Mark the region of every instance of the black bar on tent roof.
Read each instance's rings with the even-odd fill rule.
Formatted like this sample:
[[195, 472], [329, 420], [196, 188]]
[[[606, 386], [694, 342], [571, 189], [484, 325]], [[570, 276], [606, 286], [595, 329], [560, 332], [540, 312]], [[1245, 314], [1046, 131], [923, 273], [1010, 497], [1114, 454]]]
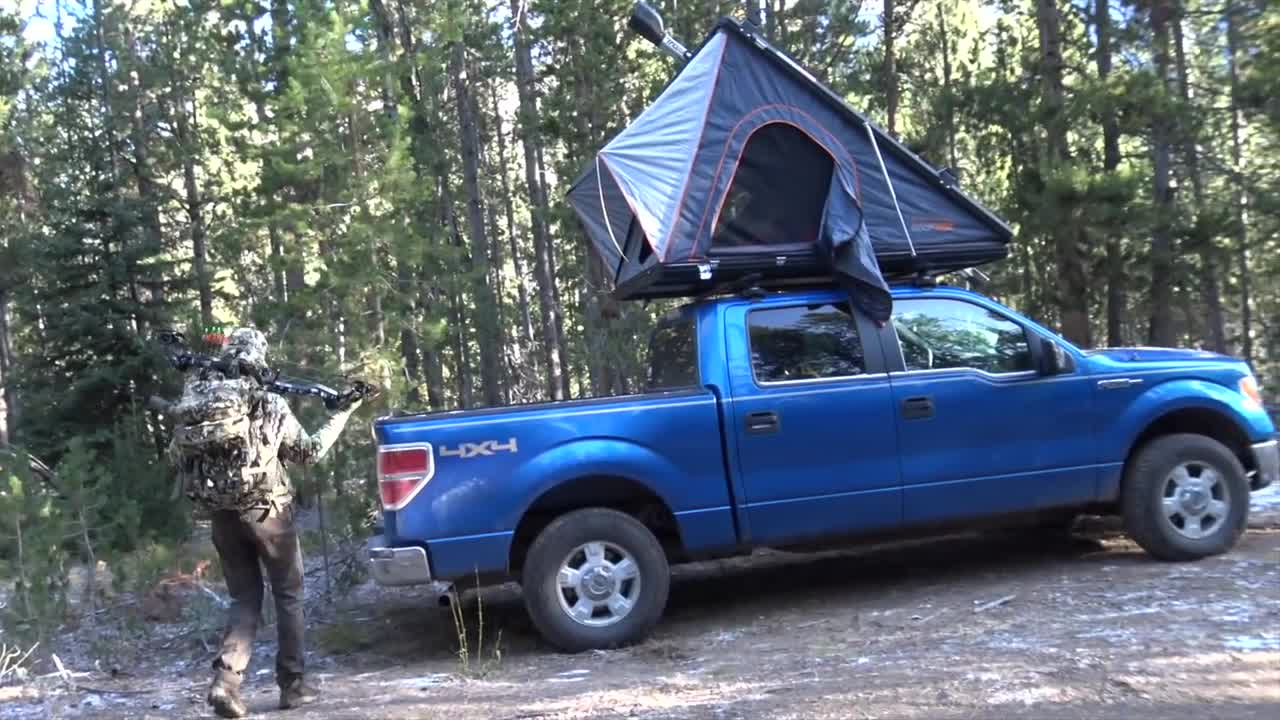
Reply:
[[796, 60], [786, 52], [774, 46], [759, 32], [730, 17], [722, 17], [707, 35], [694, 53], [695, 54], [721, 29], [732, 31], [754, 45], [795, 78], [807, 85], [839, 110], [869, 128], [888, 149], [902, 159], [915, 166], [936, 183], [943, 192], [974, 212], [1008, 241], [1012, 240], [1013, 232], [1007, 223], [969, 195], [943, 179], [944, 170], [937, 169], [873, 122], [853, 108], [842, 98], [812, 75]]

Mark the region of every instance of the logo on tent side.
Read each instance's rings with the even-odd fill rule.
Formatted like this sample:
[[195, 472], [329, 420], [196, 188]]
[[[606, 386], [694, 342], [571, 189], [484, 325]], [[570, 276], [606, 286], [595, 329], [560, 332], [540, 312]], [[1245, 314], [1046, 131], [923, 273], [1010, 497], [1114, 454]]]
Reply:
[[911, 225], [912, 231], [924, 231], [949, 232], [955, 230], [955, 221], [944, 218], [913, 218]]

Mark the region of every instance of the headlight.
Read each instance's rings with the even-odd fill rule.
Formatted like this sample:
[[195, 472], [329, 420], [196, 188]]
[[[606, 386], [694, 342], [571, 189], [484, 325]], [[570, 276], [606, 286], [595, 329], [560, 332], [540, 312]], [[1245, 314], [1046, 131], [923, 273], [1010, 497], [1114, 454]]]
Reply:
[[1238, 384], [1239, 390], [1245, 398], [1247, 404], [1254, 407], [1259, 408], [1263, 407], [1263, 400], [1256, 380], [1253, 375], [1246, 375], [1240, 379]]

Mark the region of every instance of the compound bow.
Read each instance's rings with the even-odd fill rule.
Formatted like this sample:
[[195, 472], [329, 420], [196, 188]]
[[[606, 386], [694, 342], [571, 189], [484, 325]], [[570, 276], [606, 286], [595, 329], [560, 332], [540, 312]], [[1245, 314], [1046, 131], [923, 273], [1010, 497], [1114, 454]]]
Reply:
[[377, 396], [380, 390], [375, 386], [359, 379], [351, 381], [347, 390], [340, 392], [326, 385], [312, 381], [286, 377], [274, 368], [258, 366], [242, 360], [216, 357], [195, 352], [190, 349], [183, 333], [173, 330], [165, 330], [158, 333], [157, 339], [166, 352], [169, 363], [182, 373], [195, 369], [213, 369], [230, 378], [245, 376], [253, 379], [266, 391], [284, 395], [302, 395], [320, 398], [330, 411], [342, 408], [354, 401]]

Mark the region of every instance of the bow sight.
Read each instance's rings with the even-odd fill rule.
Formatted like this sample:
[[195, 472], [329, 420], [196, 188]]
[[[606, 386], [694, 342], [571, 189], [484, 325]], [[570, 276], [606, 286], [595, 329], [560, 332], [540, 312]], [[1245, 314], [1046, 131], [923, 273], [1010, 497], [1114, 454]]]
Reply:
[[276, 369], [260, 366], [235, 358], [221, 358], [195, 352], [190, 349], [183, 333], [173, 330], [161, 330], [156, 336], [159, 343], [165, 350], [169, 363], [182, 373], [195, 369], [213, 369], [230, 378], [246, 377], [254, 379], [265, 391], [283, 395], [302, 395], [320, 398], [330, 411], [342, 409], [355, 401], [377, 396], [380, 392], [376, 386], [361, 380], [350, 381], [348, 390], [340, 392], [319, 382], [285, 377]]

